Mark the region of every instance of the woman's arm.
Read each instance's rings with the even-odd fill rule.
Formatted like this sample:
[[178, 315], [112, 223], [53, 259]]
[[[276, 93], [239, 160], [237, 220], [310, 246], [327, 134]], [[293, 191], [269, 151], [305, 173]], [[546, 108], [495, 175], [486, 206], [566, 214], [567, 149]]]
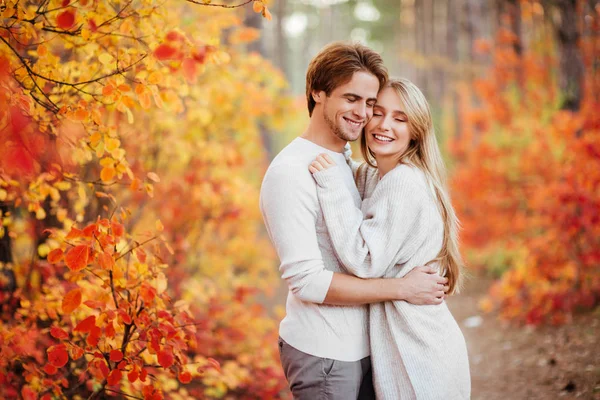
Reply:
[[423, 189], [409, 167], [396, 168], [388, 173], [378, 184], [368, 203], [363, 203], [362, 211], [355, 206], [349, 192], [343, 183], [338, 167], [330, 165], [319, 171], [311, 171], [317, 183], [317, 192], [328, 230], [335, 250], [343, 265], [353, 274], [362, 278], [382, 277], [392, 265], [405, 262], [413, 255], [422, 241], [424, 232], [420, 229], [419, 219], [423, 210], [425, 198]]

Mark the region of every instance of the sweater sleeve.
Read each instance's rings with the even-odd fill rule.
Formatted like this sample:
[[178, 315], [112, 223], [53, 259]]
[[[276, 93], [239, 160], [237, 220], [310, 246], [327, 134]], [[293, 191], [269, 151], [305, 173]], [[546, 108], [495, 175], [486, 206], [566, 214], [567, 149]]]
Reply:
[[405, 263], [416, 251], [422, 238], [418, 222], [423, 211], [423, 188], [418, 184], [415, 174], [406, 166], [400, 166], [389, 172], [378, 184], [368, 202], [364, 202], [361, 210], [355, 206], [348, 190], [342, 183], [337, 166], [318, 172], [313, 175], [317, 183], [317, 193], [331, 239], [337, 255], [344, 266], [353, 274], [362, 278], [382, 277], [388, 269], [398, 263]]
[[[318, 205], [315, 195], [310, 193], [298, 171], [291, 166], [280, 166], [269, 171], [265, 177], [261, 188], [260, 205], [261, 211], [268, 233], [280, 259], [280, 272], [293, 294], [303, 301], [318, 303], [322, 303], [326, 296], [333, 277], [333, 272], [325, 268], [317, 240], [316, 225]], [[309, 185], [315, 185], [309, 176], [305, 176]], [[301, 171], [310, 174], [304, 166]]]

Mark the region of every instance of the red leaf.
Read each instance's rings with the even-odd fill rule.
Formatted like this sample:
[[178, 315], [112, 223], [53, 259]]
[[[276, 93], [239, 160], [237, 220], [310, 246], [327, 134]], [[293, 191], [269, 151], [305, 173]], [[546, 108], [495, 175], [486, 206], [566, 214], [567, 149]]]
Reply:
[[21, 390], [21, 395], [23, 399], [24, 400], [35, 400], [37, 399], [37, 395], [36, 394], [31, 387], [27, 386], [23, 386], [23, 387]]
[[122, 354], [121, 350], [115, 349], [117, 350], [112, 350], [109, 357], [111, 361], [113, 361], [117, 362], [122, 360], [123, 358], [123, 352]]
[[82, 293], [80, 288], [76, 288], [68, 292], [64, 297], [62, 303], [62, 310], [64, 314], [69, 314], [79, 307], [81, 303], [82, 299]]
[[174, 59], [178, 52], [177, 49], [174, 48], [166, 44], [161, 44], [155, 49], [154, 54], [157, 59], [162, 60]]
[[62, 329], [58, 327], [52, 327], [50, 331], [51, 336], [52, 336], [57, 339], [65, 339], [69, 338], [69, 334], [65, 331]]
[[90, 316], [83, 320], [79, 323], [77, 325], [74, 329], [74, 331], [86, 332], [90, 332], [95, 326], [96, 318], [96, 316]]
[[54, 365], [50, 364], [46, 364], [43, 369], [45, 373], [49, 375], [53, 375], [57, 372], [57, 368]]
[[185, 41], [185, 37], [181, 34], [175, 31], [170, 31], [166, 36], [166, 40], [175, 42], [180, 41]]
[[174, 362], [174, 356], [171, 350], [162, 350], [158, 352], [157, 356], [159, 364], [164, 368], [168, 368], [172, 366]]
[[90, 332], [86, 340], [86, 343], [90, 346], [97, 346], [100, 338], [101, 333], [101, 329], [95, 326], [94, 326]]
[[73, 271], [77, 271], [81, 270], [86, 267], [88, 263], [89, 253], [89, 246], [85, 245], [79, 245], [69, 250], [65, 257], [65, 262], [67, 266]]
[[52, 264], [56, 264], [62, 260], [64, 255], [63, 250], [59, 248], [60, 249], [55, 249], [50, 252], [47, 257], [47, 261]]
[[117, 385], [120, 381], [122, 377], [122, 372], [118, 369], [113, 369], [109, 374], [107, 380], [108, 385]]
[[198, 71], [198, 64], [195, 60], [187, 58], [183, 61], [182, 66], [182, 68], [183, 74], [188, 83], [196, 83], [197, 79]]
[[48, 361], [56, 367], [63, 367], [68, 362], [69, 356], [66, 350], [66, 346], [63, 344], [55, 346], [51, 346], [47, 351], [48, 355]]
[[75, 11], [73, 10], [65, 10], [57, 16], [57, 23], [58, 27], [64, 30], [67, 30], [72, 27], [75, 21]]
[[107, 378], [109, 374], [109, 369], [105, 361], [103, 360], [99, 360], [98, 362], [98, 366], [104, 378]]
[[185, 372], [181, 372], [179, 375], [179, 381], [182, 383], [186, 384], [190, 382], [192, 378], [191, 373], [186, 371]]
[[123, 225], [115, 221], [112, 221], [111, 224], [112, 231], [114, 236], [119, 237], [123, 236], [124, 232], [124, 228]]
[[137, 366], [134, 365], [132, 370], [127, 374], [128, 380], [132, 383], [133, 383], [138, 379], [139, 375], [139, 374], [137, 370]]
[[132, 322], [131, 316], [126, 312], [122, 309], [118, 309], [118, 314], [121, 320], [124, 324], [131, 324]]
[[140, 373], [139, 376], [140, 380], [143, 382], [145, 382], [146, 378], [148, 373], [147, 373], [146, 369], [142, 368]]
[[93, 237], [93, 235], [98, 233], [99, 232], [96, 224], [90, 224], [83, 229], [83, 233], [85, 237]]

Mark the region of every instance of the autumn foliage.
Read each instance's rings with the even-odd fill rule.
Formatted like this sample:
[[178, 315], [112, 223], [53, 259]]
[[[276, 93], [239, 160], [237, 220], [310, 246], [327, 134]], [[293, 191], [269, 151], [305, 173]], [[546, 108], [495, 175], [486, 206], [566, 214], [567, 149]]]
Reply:
[[561, 96], [556, 80], [558, 64], [555, 43], [546, 31], [530, 44], [531, 49], [518, 57], [513, 46], [516, 36], [507, 30], [500, 30], [492, 53], [494, 65], [485, 78], [476, 81], [473, 91], [461, 88], [461, 119], [464, 129], [449, 143], [454, 165], [452, 182], [453, 194], [463, 226], [462, 240], [467, 258], [473, 267], [484, 266], [499, 279], [481, 305], [486, 310], [499, 308], [501, 317], [530, 324], [568, 322], [574, 311], [594, 308], [600, 301], [600, 114], [600, 104], [597, 94], [600, 89], [600, 81], [594, 67], [599, 53], [599, 21], [597, 15], [590, 26], [592, 34], [582, 37], [580, 45], [586, 68], [581, 109], [577, 112], [561, 110]]
[[[242, 24], [244, 9], [229, 10], [185, 3], [61, 1], [7, 2], [0, 4], [0, 245], [0, 397], [32, 399], [126, 397], [149, 399], [174, 398], [280, 398], [285, 384], [277, 359], [276, 322], [254, 296], [269, 291], [275, 282], [274, 255], [264, 235], [257, 205], [259, 177], [266, 161], [262, 146], [263, 130], [280, 128], [287, 102], [284, 77], [259, 55], [246, 53], [244, 44], [257, 38], [259, 32]], [[253, 9], [270, 18], [266, 4], [255, 0]]]

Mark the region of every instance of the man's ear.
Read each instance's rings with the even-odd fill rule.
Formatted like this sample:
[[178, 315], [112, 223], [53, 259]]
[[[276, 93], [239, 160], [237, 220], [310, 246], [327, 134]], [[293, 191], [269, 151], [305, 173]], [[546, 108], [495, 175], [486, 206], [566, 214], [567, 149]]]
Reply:
[[323, 91], [312, 91], [312, 96], [315, 103], [321, 103], [323, 100], [325, 96], [325, 92]]

